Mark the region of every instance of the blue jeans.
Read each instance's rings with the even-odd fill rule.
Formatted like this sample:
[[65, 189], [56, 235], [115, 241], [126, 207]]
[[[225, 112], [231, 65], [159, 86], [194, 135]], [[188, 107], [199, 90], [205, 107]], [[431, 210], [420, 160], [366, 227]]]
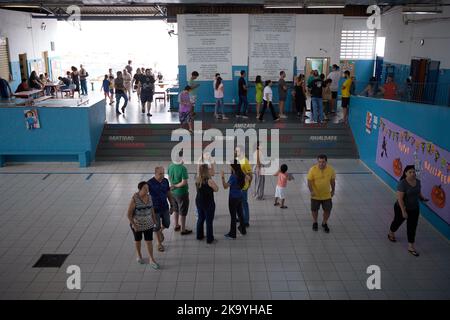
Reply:
[[249, 213], [248, 196], [248, 190], [242, 190], [242, 200], [243, 216], [244, 222], [245, 224], [249, 224]]
[[81, 94], [86, 95], [87, 95], [88, 91], [87, 86], [87, 81], [85, 78], [84, 80], [80, 80], [81, 88]]
[[206, 208], [198, 207], [197, 206], [198, 215], [196, 233], [196, 237], [200, 240], [204, 238], [204, 230], [203, 226], [205, 221], [206, 221], [206, 233], [207, 243], [209, 243], [213, 242], [214, 238], [213, 231], [213, 222], [215, 211], [215, 205], [213, 205]]
[[239, 95], [238, 111], [237, 113], [238, 115], [241, 114], [241, 107], [243, 104], [242, 114], [246, 114], [247, 113], [248, 103], [247, 96], [245, 95]]
[[317, 122], [319, 121], [323, 121], [324, 118], [323, 113], [323, 105], [322, 98], [312, 97], [311, 100], [313, 112], [313, 121]]
[[224, 105], [223, 98], [216, 98], [215, 110], [215, 114], [218, 115], [223, 115], [224, 113]]
[[122, 108], [126, 108], [128, 102], [128, 98], [126, 94], [121, 92], [118, 93], [116, 90], [116, 112], [119, 112], [119, 107], [120, 101], [122, 97], [124, 98], [125, 102]]

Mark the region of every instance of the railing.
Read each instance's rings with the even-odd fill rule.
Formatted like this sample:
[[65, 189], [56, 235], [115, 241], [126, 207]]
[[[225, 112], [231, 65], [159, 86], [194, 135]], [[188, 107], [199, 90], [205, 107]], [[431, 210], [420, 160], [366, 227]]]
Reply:
[[353, 95], [357, 95], [375, 98], [382, 98], [402, 101], [438, 105], [450, 106], [450, 83], [412, 83], [396, 84], [396, 89], [392, 91], [388, 90], [384, 90], [384, 84], [356, 82], [356, 89]]

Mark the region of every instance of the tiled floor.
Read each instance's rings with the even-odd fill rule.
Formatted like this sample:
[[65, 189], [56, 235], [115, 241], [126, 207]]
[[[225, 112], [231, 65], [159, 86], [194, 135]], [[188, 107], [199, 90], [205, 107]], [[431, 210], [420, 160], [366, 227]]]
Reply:
[[[157, 163], [133, 162], [98, 163], [89, 168], [79, 169], [76, 163], [15, 164], [0, 169], [0, 299], [450, 299], [450, 244], [424, 219], [420, 220], [417, 237], [417, 247], [422, 255], [417, 259], [406, 252], [406, 226], [401, 227], [397, 235], [399, 242], [394, 244], [387, 240], [386, 235], [392, 216], [394, 194], [357, 160], [329, 160], [338, 172], [333, 212], [329, 225], [332, 233], [312, 232], [305, 174], [312, 160], [288, 160], [287, 164], [295, 179], [288, 187], [287, 210], [272, 207], [275, 178], [266, 177], [266, 201], [250, 201], [251, 225], [246, 236], [240, 236], [234, 241], [223, 239], [229, 223], [226, 192], [221, 189], [216, 196], [215, 236], [220, 241], [212, 246], [196, 240], [194, 235], [184, 237], [170, 229], [166, 231], [166, 252], [155, 254], [163, 269], [156, 271], [145, 265], [138, 265], [135, 261], [132, 236], [125, 216], [128, 203], [139, 181], [149, 179]], [[37, 269], [31, 267], [43, 253], [70, 253], [61, 269]], [[68, 265], [78, 265], [81, 269], [82, 290], [69, 290], [66, 286]], [[368, 265], [378, 265], [381, 269], [381, 290], [369, 291], [366, 286]], [[195, 219], [193, 174], [190, 178], [191, 202], [187, 224], [194, 229]]]

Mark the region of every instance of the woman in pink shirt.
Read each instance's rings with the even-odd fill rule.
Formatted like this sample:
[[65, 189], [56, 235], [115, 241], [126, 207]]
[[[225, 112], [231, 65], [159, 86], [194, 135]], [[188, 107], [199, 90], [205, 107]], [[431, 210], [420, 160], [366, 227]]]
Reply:
[[279, 177], [278, 178], [275, 195], [275, 201], [274, 206], [279, 206], [280, 204], [278, 201], [279, 198], [281, 200], [281, 204], [280, 208], [284, 209], [288, 208], [285, 205], [285, 190], [287, 186], [287, 181], [293, 180], [293, 177], [289, 174], [287, 172], [288, 168], [286, 164], [282, 164], [280, 168], [274, 175]]

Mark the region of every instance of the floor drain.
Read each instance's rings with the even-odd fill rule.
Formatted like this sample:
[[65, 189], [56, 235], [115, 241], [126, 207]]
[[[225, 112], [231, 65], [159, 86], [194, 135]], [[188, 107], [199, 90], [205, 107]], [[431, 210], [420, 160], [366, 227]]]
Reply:
[[33, 268], [57, 268], [61, 267], [68, 256], [68, 254], [42, 254], [38, 261], [33, 265]]

